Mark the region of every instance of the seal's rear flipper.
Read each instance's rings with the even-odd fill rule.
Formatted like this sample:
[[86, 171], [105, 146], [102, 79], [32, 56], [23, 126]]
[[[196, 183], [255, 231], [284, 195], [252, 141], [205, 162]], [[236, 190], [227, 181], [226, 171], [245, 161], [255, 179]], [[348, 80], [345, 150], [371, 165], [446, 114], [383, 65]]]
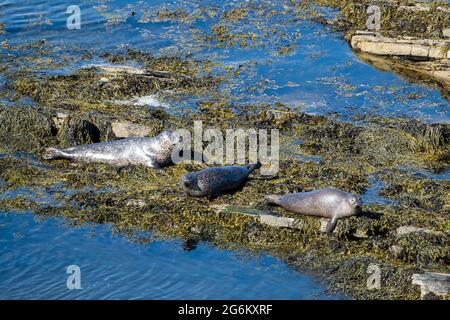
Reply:
[[279, 202], [279, 200], [280, 196], [274, 195], [266, 195], [264, 198], [267, 203], [274, 204], [278, 204]]
[[331, 233], [335, 228], [337, 224], [337, 219], [334, 219], [334, 218], [330, 220], [327, 224], [325, 230], [326, 233]]
[[255, 170], [259, 169], [261, 167], [261, 163], [260, 161], [256, 161], [258, 162], [254, 164], [250, 164], [246, 167], [249, 169], [250, 173], [251, 173]]
[[47, 148], [42, 156], [44, 160], [58, 159], [62, 159], [67, 158], [64, 153], [64, 152], [56, 148]]

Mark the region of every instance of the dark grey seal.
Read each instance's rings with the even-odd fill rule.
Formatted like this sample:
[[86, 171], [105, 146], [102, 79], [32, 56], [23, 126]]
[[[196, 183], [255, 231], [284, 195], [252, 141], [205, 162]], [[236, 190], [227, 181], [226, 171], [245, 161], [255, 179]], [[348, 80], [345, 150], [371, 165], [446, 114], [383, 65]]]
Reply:
[[362, 202], [359, 196], [352, 194], [333, 188], [326, 188], [307, 192], [287, 194], [283, 196], [269, 195], [264, 198], [269, 203], [278, 205], [289, 211], [304, 215], [317, 216], [330, 219], [326, 227], [326, 232], [332, 232], [337, 224], [337, 220], [341, 218], [356, 215], [361, 212]]
[[64, 149], [48, 148], [43, 155], [43, 159], [66, 159], [85, 162], [97, 162], [111, 164], [115, 166], [140, 165], [157, 168], [163, 167], [172, 164], [171, 155], [172, 151], [178, 142], [170, 131], [165, 131], [154, 137], [142, 137], [125, 139], [77, 146]]
[[182, 177], [183, 189], [189, 196], [198, 197], [214, 197], [234, 190], [244, 185], [244, 183], [248, 180], [248, 176], [255, 170], [261, 167], [261, 165], [258, 161], [258, 163], [245, 166], [229, 166], [208, 168], [194, 173], [187, 173]]

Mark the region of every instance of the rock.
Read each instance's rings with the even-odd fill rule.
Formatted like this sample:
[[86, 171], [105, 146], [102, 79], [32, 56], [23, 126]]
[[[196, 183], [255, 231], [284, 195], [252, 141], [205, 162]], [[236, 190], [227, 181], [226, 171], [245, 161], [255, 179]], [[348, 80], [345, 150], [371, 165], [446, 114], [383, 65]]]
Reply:
[[420, 286], [421, 290], [421, 299], [426, 299], [428, 295], [433, 294], [444, 298], [449, 297], [450, 291], [450, 274], [426, 272], [422, 274], [413, 274], [412, 279], [412, 284]]
[[405, 38], [391, 38], [382, 36], [376, 33], [363, 32], [365, 33], [358, 32], [352, 37], [350, 42], [353, 49], [377, 55], [394, 56], [419, 57], [421, 58], [440, 59], [447, 58], [450, 56], [448, 52], [446, 53], [444, 49], [446, 45], [445, 41], [441, 41], [429, 39]]
[[397, 228], [396, 232], [397, 236], [400, 236], [412, 233], [425, 233], [433, 235], [442, 236], [446, 235], [442, 232], [437, 231], [424, 228], [422, 228], [411, 226], [402, 226], [398, 228]]
[[56, 128], [59, 130], [62, 126], [65, 120], [69, 115], [67, 113], [57, 112], [55, 116], [52, 119], [54, 123]]
[[[112, 132], [116, 138], [142, 137], [145, 136], [154, 136], [155, 130], [150, 127], [137, 124], [127, 121], [118, 121], [114, 122], [111, 122], [111, 128]], [[66, 120], [70, 115], [66, 113], [61, 112], [57, 112], [53, 119], [52, 119], [56, 127], [59, 131], [63, 126], [63, 125]]]
[[67, 147], [76, 145], [96, 143], [96, 142], [100, 142], [101, 133], [98, 127], [86, 118], [77, 115], [75, 116], [67, 116], [63, 121], [57, 135], [59, 140], [62, 145]]
[[126, 202], [126, 206], [135, 207], [137, 207], [142, 208], [146, 206], [146, 202], [144, 200], [138, 199], [130, 199]]
[[231, 205], [215, 205], [211, 207], [217, 212], [222, 212], [236, 214], [242, 214], [252, 216], [258, 219], [260, 223], [274, 227], [279, 228], [302, 229], [304, 228], [304, 224], [300, 221], [296, 219], [292, 218], [276, 216], [272, 214], [262, 211], [255, 209], [239, 207]]
[[112, 122], [112, 130], [114, 134], [117, 138], [143, 137], [146, 136], [153, 136], [154, 132], [154, 129], [149, 127], [133, 123], [131, 122], [123, 121], [121, 122]]
[[299, 221], [292, 218], [281, 217], [269, 214], [259, 214], [260, 221], [261, 223], [275, 227], [284, 228], [299, 229], [300, 226], [301, 228], [301, 224]]
[[355, 54], [363, 61], [366, 62], [383, 71], [398, 73], [408, 78], [414, 75], [414, 80], [417, 76], [429, 78], [440, 84], [444, 88], [448, 88], [450, 84], [450, 68], [445, 60], [419, 61], [409, 61], [405, 59], [395, 59], [390, 57], [367, 53], [360, 51]]
[[[319, 231], [324, 233], [328, 232], [325, 230], [327, 229], [327, 225], [329, 221], [328, 219], [320, 219], [320, 226]], [[335, 231], [334, 229], [333, 232]]]
[[446, 28], [448, 29], [443, 29], [442, 32], [443, 37], [446, 38], [450, 38], [450, 28]]
[[395, 245], [391, 245], [393, 246], [389, 247], [389, 251], [393, 256], [397, 258], [398, 256], [399, 258], [403, 251], [403, 248], [399, 246]]

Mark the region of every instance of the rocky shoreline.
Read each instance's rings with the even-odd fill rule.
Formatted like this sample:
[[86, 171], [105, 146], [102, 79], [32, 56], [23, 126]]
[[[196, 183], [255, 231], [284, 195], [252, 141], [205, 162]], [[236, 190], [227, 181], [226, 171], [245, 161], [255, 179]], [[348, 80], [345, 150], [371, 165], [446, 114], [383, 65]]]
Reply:
[[[276, 107], [264, 105], [235, 107], [212, 103], [201, 105], [198, 111], [181, 115], [171, 115], [161, 109], [117, 105], [101, 96], [117, 83], [140, 83], [150, 70], [140, 73], [126, 71], [118, 67], [119, 72], [99, 83], [98, 79], [111, 76], [96, 69], [83, 70], [82, 75], [48, 76], [39, 80], [23, 77], [13, 83], [15, 90], [38, 101], [41, 107], [0, 107], [0, 135], [2, 151], [0, 176], [2, 193], [24, 187], [31, 194], [49, 194], [55, 203], [40, 203], [32, 197], [1, 198], [0, 207], [9, 211], [31, 210], [44, 216], [61, 215], [82, 222], [112, 223], [117, 229], [132, 236], [134, 230], [151, 230], [156, 236], [182, 238], [191, 243], [205, 241], [221, 247], [241, 247], [258, 251], [263, 250], [283, 259], [300, 270], [312, 272], [324, 279], [331, 289], [357, 298], [416, 299], [421, 298], [420, 285], [427, 288], [422, 296], [430, 297], [433, 293], [422, 274], [429, 272], [444, 273], [448, 271], [450, 242], [448, 218], [450, 203], [450, 186], [447, 180], [434, 180], [404, 171], [401, 167], [425, 167], [435, 172], [447, 170], [449, 162], [450, 126], [443, 124], [425, 124], [412, 120], [371, 117], [364, 120], [363, 126], [305, 114], [280, 105]], [[32, 161], [33, 155], [39, 157], [45, 147], [52, 145], [64, 146], [110, 140], [125, 137], [157, 134], [164, 129], [183, 128], [190, 129], [194, 120], [202, 120], [205, 127], [213, 127], [225, 130], [229, 127], [279, 129], [281, 138], [280, 173], [271, 177], [255, 176], [242, 191], [210, 201], [186, 198], [178, 181], [187, 172], [206, 167], [206, 164], [182, 164], [159, 170], [137, 167], [120, 170], [99, 164], [71, 164], [62, 160], [54, 162]], [[321, 220], [313, 217], [299, 217], [278, 208], [270, 207], [263, 202], [263, 195], [305, 191], [325, 187], [336, 187], [349, 192], [364, 194], [370, 189], [373, 176], [385, 184], [379, 193], [393, 204], [367, 204], [362, 216], [341, 220], [331, 236], [321, 233]], [[367, 290], [368, 266], [374, 264], [380, 268], [381, 286], [376, 290]], [[180, 90], [190, 90], [190, 84], [211, 86], [214, 79], [200, 79], [193, 74], [177, 84]], [[136, 85], [132, 93], [149, 94], [158, 87], [159, 78], [153, 78], [144, 86]], [[320, 161], [297, 161], [299, 154], [320, 156]], [[434, 290], [437, 299], [442, 291]]]
[[[153, 239], [136, 236], [136, 231], [151, 231], [155, 237], [184, 239], [187, 249], [200, 240], [223, 248], [243, 248], [257, 252], [264, 251], [282, 259], [298, 270], [312, 273], [325, 282], [332, 292], [339, 292], [358, 299], [449, 299], [450, 229], [450, 185], [448, 179], [436, 179], [418, 172], [422, 168], [434, 176], [446, 175], [450, 165], [450, 124], [429, 124], [409, 119], [374, 116], [359, 117], [353, 122], [346, 122], [323, 116], [310, 115], [283, 105], [250, 104], [237, 106], [219, 97], [210, 97], [192, 109], [173, 114], [164, 109], [122, 103], [137, 96], [151, 95], [166, 90], [188, 95], [207, 95], [216, 90], [222, 79], [210, 73], [208, 62], [169, 57], [157, 58], [139, 51], [129, 51], [122, 55], [105, 54], [101, 57], [112, 65], [89, 66], [68, 74], [52, 75], [24, 70], [10, 72], [2, 93], [31, 98], [33, 104], [28, 106], [0, 105], [0, 208], [5, 211], [22, 212], [27, 209], [43, 216], [64, 216], [75, 222], [111, 223], [117, 231], [144, 243]], [[64, 147], [137, 136], [153, 136], [165, 129], [192, 128], [195, 120], [202, 120], [204, 127], [218, 128], [223, 132], [228, 128], [279, 129], [281, 139], [279, 174], [271, 176], [254, 176], [241, 191], [210, 200], [186, 198], [178, 181], [183, 174], [207, 167], [201, 163], [185, 163], [160, 170], [139, 167], [113, 168], [100, 164], [73, 164], [62, 160], [47, 162], [39, 157], [48, 146]], [[321, 21], [344, 32], [355, 48], [370, 53], [358, 52], [359, 57], [378, 68], [416, 79], [434, 79], [445, 95], [448, 90], [448, 59], [440, 59], [426, 47], [417, 49], [414, 41], [439, 43], [439, 52], [446, 48], [443, 29], [448, 17], [441, 18], [442, 4], [426, 10], [401, 9], [412, 13], [387, 25], [377, 34], [361, 33], [367, 17], [365, 10], [366, 1], [313, 1], [340, 9], [342, 14], [336, 22]], [[332, 186], [367, 198], [363, 214], [340, 221], [332, 235], [321, 232], [323, 220], [312, 217], [299, 217], [282, 209], [268, 206], [263, 200], [264, 195], [306, 191]], [[220, 45], [225, 46], [238, 41], [218, 25], [213, 31]], [[398, 41], [404, 46], [407, 41], [407, 52], [425, 52], [419, 61], [394, 50]], [[378, 1], [388, 14], [383, 21], [395, 16], [399, 6], [392, 1]], [[374, 52], [371, 43], [394, 43], [393, 49], [383, 49], [388, 56]], [[247, 11], [236, 10], [224, 15], [230, 20], [241, 19]], [[368, 280], [377, 271], [380, 285], [372, 287]], [[126, 66], [128, 61], [139, 62], [142, 68]], [[430, 21], [430, 15], [436, 16], [429, 28], [422, 26]], [[25, 195], [12, 196], [18, 190], [26, 190]], [[370, 195], [374, 191], [382, 201], [376, 201]], [[178, 19], [166, 12], [166, 18]]]
[[[363, 60], [382, 70], [391, 71], [418, 81], [430, 81], [440, 88], [444, 96], [449, 97], [450, 91], [450, 5], [446, 2], [399, 1], [386, 0], [368, 1], [345, 1], [319, 0], [313, 2], [339, 9], [340, 13], [337, 19], [317, 19], [323, 23], [329, 25], [344, 33], [345, 36], [353, 50], [366, 54]], [[379, 11], [379, 26], [369, 30], [367, 24], [372, 18], [375, 11], [367, 12], [369, 6], [376, 6]]]

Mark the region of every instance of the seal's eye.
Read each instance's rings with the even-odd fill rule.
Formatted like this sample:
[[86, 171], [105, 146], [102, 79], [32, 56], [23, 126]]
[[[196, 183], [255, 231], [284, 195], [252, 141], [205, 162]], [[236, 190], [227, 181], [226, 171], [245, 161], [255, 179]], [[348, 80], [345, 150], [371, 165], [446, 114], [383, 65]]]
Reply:
[[353, 204], [357, 201], [356, 200], [354, 197], [351, 197], [349, 200], [350, 203]]

